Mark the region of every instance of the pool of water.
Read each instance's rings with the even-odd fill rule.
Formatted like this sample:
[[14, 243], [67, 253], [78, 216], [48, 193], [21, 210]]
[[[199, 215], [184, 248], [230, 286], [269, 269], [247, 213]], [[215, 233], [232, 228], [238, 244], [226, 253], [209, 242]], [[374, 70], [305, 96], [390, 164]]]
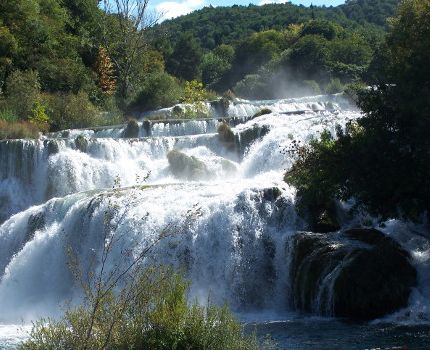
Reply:
[[263, 339], [268, 335], [274, 344], [273, 349], [286, 350], [353, 350], [376, 349], [400, 349], [403, 347], [410, 350], [430, 350], [430, 325], [420, 326], [413, 326], [386, 324], [362, 324], [342, 322], [337, 320], [309, 319], [293, 319], [295, 320], [272, 321], [251, 323], [247, 323], [246, 327], [247, 331], [256, 331], [258, 338]]

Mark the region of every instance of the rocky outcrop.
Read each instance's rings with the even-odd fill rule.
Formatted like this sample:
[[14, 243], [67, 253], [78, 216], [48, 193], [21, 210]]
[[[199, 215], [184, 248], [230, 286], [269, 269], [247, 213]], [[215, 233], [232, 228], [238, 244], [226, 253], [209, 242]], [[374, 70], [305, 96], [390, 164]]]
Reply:
[[215, 112], [216, 116], [220, 118], [223, 118], [228, 116], [228, 111], [230, 103], [230, 101], [228, 98], [224, 97], [221, 98], [221, 99], [209, 102], [211, 106]]
[[175, 150], [171, 150], [167, 155], [168, 160], [170, 169], [174, 176], [182, 179], [193, 180], [198, 180], [207, 179], [211, 177], [211, 175], [205, 164], [194, 156], [189, 156], [179, 151]]
[[218, 133], [218, 138], [219, 140], [225, 147], [231, 151], [235, 151], [235, 135], [228, 124], [226, 122], [222, 122], [219, 126], [217, 131]]
[[353, 229], [334, 234], [298, 233], [291, 239], [292, 259], [290, 267], [292, 286], [292, 303], [297, 310], [316, 313], [323, 315], [341, 317], [360, 320], [368, 320], [378, 318], [407, 306], [411, 289], [416, 285], [417, 277], [415, 268], [411, 265], [409, 253], [402, 249], [400, 245], [389, 237], [374, 229]]
[[254, 124], [252, 128], [245, 129], [238, 134], [236, 134], [236, 144], [237, 150], [241, 158], [244, 155], [246, 150], [250, 147], [252, 143], [268, 134], [270, 130], [268, 126], [263, 125], [263, 126], [257, 125], [259, 124]]
[[272, 111], [271, 110], [267, 108], [264, 108], [260, 110], [253, 115], [252, 119], [256, 118], [260, 116], [272, 113]]
[[75, 145], [76, 149], [84, 153], [86, 153], [88, 146], [88, 141], [84, 136], [80, 135], [76, 137], [75, 141]]
[[122, 137], [127, 138], [135, 138], [139, 137], [139, 134], [140, 128], [136, 120], [132, 119], [130, 119], [126, 127], [123, 131], [122, 133]]

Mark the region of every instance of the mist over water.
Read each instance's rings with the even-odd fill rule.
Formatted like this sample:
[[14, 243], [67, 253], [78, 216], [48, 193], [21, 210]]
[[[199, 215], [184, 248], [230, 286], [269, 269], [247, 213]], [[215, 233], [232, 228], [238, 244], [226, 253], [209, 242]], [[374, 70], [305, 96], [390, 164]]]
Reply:
[[[361, 113], [340, 96], [317, 96], [297, 99], [262, 101], [239, 100], [228, 108], [228, 116], [238, 118], [233, 129], [237, 144], [233, 151], [220, 140], [216, 132], [221, 121], [217, 119], [196, 121], [140, 123], [140, 138], [122, 139], [123, 127], [93, 130], [75, 130], [54, 134], [42, 140], [17, 140], [0, 142], [0, 236], [0, 324], [13, 324], [30, 321], [42, 316], [58, 316], [65, 302], [79, 299], [79, 291], [68, 268], [66, 248], [72, 248], [85, 268], [98, 259], [103, 244], [106, 215], [110, 211], [109, 224], [123, 238], [111, 254], [110, 267], [124, 258], [122, 251], [132, 248], [132, 255], [155, 240], [159, 232], [168, 224], [176, 228], [178, 233], [158, 244], [146, 259], [145, 264], [170, 264], [185, 271], [191, 282], [191, 298], [206, 302], [209, 296], [216, 303], [227, 303], [240, 315], [263, 315], [265, 320], [281, 315], [292, 315], [289, 305], [289, 262], [290, 258], [289, 237], [307, 225], [298, 217], [294, 206], [295, 190], [282, 181], [285, 170], [291, 167], [293, 159], [282, 151], [296, 140], [305, 143], [328, 129], [334, 136], [336, 129], [359, 117]], [[410, 227], [404, 223], [390, 220], [383, 229], [411, 252], [418, 271], [419, 285], [412, 295], [409, 308], [382, 320], [399, 324], [426, 323], [430, 321], [430, 247], [425, 239], [417, 235], [409, 235]], [[205, 174], [196, 178], [176, 175], [166, 156], [174, 149], [204, 164]], [[85, 150], [79, 149], [75, 139], [80, 134], [88, 141]], [[261, 108], [270, 108], [272, 113], [251, 119]], [[10, 328], [0, 328], [0, 350], [4, 334], [11, 334]], [[199, 215], [187, 221], [189, 211], [198, 210]], [[344, 223], [347, 227], [362, 219], [358, 217]], [[249, 322], [259, 317], [250, 316]]]

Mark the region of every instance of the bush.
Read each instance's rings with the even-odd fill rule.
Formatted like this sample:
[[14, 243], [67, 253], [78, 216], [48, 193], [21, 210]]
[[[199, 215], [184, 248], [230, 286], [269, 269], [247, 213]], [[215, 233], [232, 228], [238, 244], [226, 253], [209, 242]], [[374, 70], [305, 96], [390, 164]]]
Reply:
[[0, 120], [0, 139], [20, 139], [37, 138], [40, 132], [36, 125], [32, 123], [24, 121], [16, 122], [9, 122]]
[[318, 83], [314, 80], [304, 80], [303, 83], [306, 87], [310, 88], [312, 92], [318, 95], [321, 94], [321, 89]]
[[54, 130], [58, 130], [74, 128], [82, 128], [100, 125], [103, 123], [103, 119], [99, 110], [90, 102], [86, 93], [81, 91], [77, 94], [69, 93], [50, 95], [44, 95], [44, 101], [47, 107], [46, 110], [51, 120], [51, 128]]
[[323, 20], [312, 20], [306, 23], [301, 31], [300, 36], [313, 35], [319, 35], [323, 37], [328, 40], [332, 40], [337, 37], [338, 33], [342, 31], [341, 27], [335, 23], [329, 21]]
[[35, 103], [31, 112], [31, 116], [29, 117], [29, 121], [37, 126], [41, 131], [45, 131], [45, 132], [49, 130], [49, 124], [50, 120], [47, 114], [46, 113], [45, 108], [38, 99]]
[[94, 316], [86, 305], [67, 311], [61, 321], [43, 320], [36, 322], [28, 340], [19, 347], [20, 350], [76, 349], [125, 349], [175, 349], [245, 350], [258, 349], [258, 345], [254, 337], [244, 336], [242, 326], [235, 319], [227, 307], [218, 307], [211, 305], [204, 307], [196, 304], [188, 305], [187, 300], [188, 283], [179, 275], [166, 268], [148, 269], [137, 276], [135, 280], [116, 294], [110, 293], [99, 300], [98, 311]]
[[175, 78], [164, 72], [159, 72], [149, 75], [139, 91], [128, 107], [133, 110], [146, 111], [172, 106], [178, 102], [182, 96], [182, 90]]
[[0, 121], [13, 122], [17, 122], [19, 118], [18, 117], [15, 112], [11, 111], [13, 110], [7, 109], [6, 108], [1, 110], [0, 111]]
[[208, 113], [208, 109], [204, 102], [204, 101], [213, 96], [206, 90], [201, 82], [194, 80], [185, 82], [184, 90], [184, 94], [182, 102], [188, 105], [184, 107], [184, 112], [182, 116], [183, 118], [187, 118], [206, 117]]
[[336, 79], [331, 79], [331, 80], [327, 85], [325, 89], [325, 92], [328, 94], [334, 94], [338, 93], [343, 92], [345, 88], [343, 84], [341, 83], [339, 79], [335, 78]]
[[6, 80], [6, 95], [7, 99], [6, 102], [8, 107], [22, 119], [26, 119], [31, 115], [34, 105], [40, 96], [40, 86], [38, 72], [30, 70], [26, 71], [18, 71], [18, 70], [11, 73]]

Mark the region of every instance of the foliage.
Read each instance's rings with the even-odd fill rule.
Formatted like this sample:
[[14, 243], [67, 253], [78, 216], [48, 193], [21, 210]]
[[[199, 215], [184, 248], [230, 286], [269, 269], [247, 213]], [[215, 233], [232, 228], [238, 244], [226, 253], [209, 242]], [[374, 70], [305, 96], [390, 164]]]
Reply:
[[39, 134], [39, 131], [36, 125], [32, 123], [24, 121], [14, 122], [16, 121], [8, 122], [0, 119], [0, 139], [8, 139], [37, 138]]
[[337, 79], [331, 79], [330, 81], [325, 88], [325, 92], [328, 94], [334, 94], [339, 93], [344, 91], [344, 87], [340, 80], [336, 78]]
[[164, 72], [159, 73], [154, 73], [148, 76], [142, 85], [139, 91], [130, 104], [130, 108], [134, 110], [147, 111], [170, 106], [178, 102], [183, 95], [183, 91], [175, 78]]
[[309, 87], [315, 95], [317, 95], [321, 94], [321, 89], [318, 83], [314, 80], [304, 80], [303, 82], [305, 86]]
[[385, 19], [393, 15], [399, 0], [354, 0], [336, 7], [323, 7], [313, 6], [312, 8], [295, 5], [289, 2], [284, 4], [271, 4], [263, 6], [251, 5], [247, 6], [217, 7], [208, 6], [202, 9], [174, 19], [165, 21], [156, 27], [155, 31], [162, 33], [170, 33], [170, 39], [175, 45], [178, 40], [175, 34], [190, 30], [192, 35], [198, 39], [204, 49], [211, 50], [222, 44], [232, 44], [257, 32], [271, 29], [282, 30], [293, 24], [305, 23], [314, 17], [318, 20], [329, 20], [349, 29], [357, 28], [357, 22], [363, 27], [380, 32], [385, 23]]
[[50, 118], [51, 122], [51, 128], [54, 130], [58, 130], [74, 128], [81, 128], [100, 125], [102, 120], [99, 110], [89, 101], [88, 96], [85, 92], [81, 91], [77, 94], [69, 93], [64, 93], [52, 95], [45, 95], [43, 99], [46, 106], [46, 112]]
[[185, 118], [191, 118], [202, 117], [206, 116], [208, 112], [208, 108], [204, 102], [208, 97], [208, 93], [201, 82], [194, 80], [185, 82], [184, 93], [182, 101], [185, 105], [184, 110], [180, 115], [180, 117]]
[[200, 76], [200, 66], [202, 58], [202, 50], [196, 38], [189, 32], [186, 32], [181, 35], [179, 40], [175, 46], [172, 54], [167, 62], [167, 66], [166, 67], [168, 72], [184, 80], [189, 80], [198, 79]]
[[19, 120], [18, 116], [11, 110], [9, 109], [1, 109], [0, 112], [0, 121], [11, 122], [15, 122]]
[[358, 103], [365, 114], [355, 125], [351, 126], [344, 132], [339, 129], [337, 141], [325, 139], [311, 144], [286, 176], [286, 180], [297, 186], [300, 202], [309, 204], [318, 203], [334, 197], [344, 199], [355, 198], [357, 205], [363, 206], [372, 213], [385, 217], [399, 217], [418, 221], [423, 212], [429, 213], [430, 189], [430, 142], [428, 137], [430, 130], [429, 116], [430, 70], [426, 57], [430, 54], [430, 0], [404, 0], [400, 6], [398, 16], [391, 21], [392, 28], [387, 38], [386, 43], [375, 63], [378, 68], [377, 86], [370, 89], [354, 89], [358, 96]]
[[50, 121], [49, 117], [46, 113], [45, 107], [43, 106], [39, 100], [37, 100], [34, 105], [29, 118], [29, 121], [37, 126], [39, 130], [44, 131], [48, 131], [49, 127], [49, 123]]
[[96, 63], [96, 70], [98, 77], [98, 83], [103, 93], [107, 95], [111, 95], [115, 92], [116, 88], [116, 80], [114, 74], [114, 67], [110, 58], [105, 48], [99, 47]]
[[326, 20], [311, 20], [304, 25], [300, 33], [300, 36], [313, 35], [319, 35], [323, 37], [328, 40], [332, 40], [336, 38], [339, 34], [341, 32], [342, 28], [334, 23]]
[[187, 349], [242, 350], [259, 349], [253, 337], [244, 336], [242, 327], [227, 308], [210, 305], [205, 307], [195, 304], [187, 305], [187, 293], [189, 285], [181, 276], [165, 268], [144, 270], [137, 277], [132, 289], [128, 286], [123, 287], [118, 294], [110, 293], [102, 298], [95, 318], [91, 337], [87, 340], [87, 330], [92, 319], [90, 311], [86, 305], [68, 310], [62, 320], [43, 320], [36, 322], [28, 340], [19, 347], [20, 350], [39, 350], [58, 349], [71, 350], [84, 348], [97, 350], [106, 349]]
[[34, 105], [39, 98], [40, 94], [40, 86], [38, 73], [35, 71], [29, 70], [27, 71], [15, 71], [10, 74], [6, 80], [7, 94], [7, 106], [21, 118], [24, 119], [30, 117]]

